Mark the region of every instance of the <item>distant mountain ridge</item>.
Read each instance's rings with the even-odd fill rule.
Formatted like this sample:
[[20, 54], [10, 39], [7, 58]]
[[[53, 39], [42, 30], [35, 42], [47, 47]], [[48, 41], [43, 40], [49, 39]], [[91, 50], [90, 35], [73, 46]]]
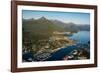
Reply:
[[22, 19], [22, 35], [24, 43], [26, 41], [30, 42], [28, 41], [34, 41], [32, 42], [36, 43], [36, 41], [43, 39], [47, 39], [53, 35], [53, 32], [57, 31], [60, 32], [72, 32], [85, 31], [89, 31], [90, 30], [90, 26], [88, 25], [77, 25], [71, 22], [72, 23], [65, 23], [61, 21], [57, 20], [51, 20], [44, 17], [40, 17], [42, 18], [34, 19], [35, 18], [29, 19]]
[[50, 31], [69, 31], [73, 32], [80, 31], [89, 31], [90, 29], [90, 25], [84, 24], [77, 25], [77, 24], [71, 22], [69, 23], [65, 23], [61, 21], [57, 20], [51, 20], [44, 17], [40, 17], [42, 18], [34, 19], [35, 18], [29, 19], [23, 19], [23, 28], [25, 28], [25, 30], [31, 30], [32, 28], [32, 31], [40, 31], [41, 29], [41, 33], [43, 31], [47, 31], [45, 32]]

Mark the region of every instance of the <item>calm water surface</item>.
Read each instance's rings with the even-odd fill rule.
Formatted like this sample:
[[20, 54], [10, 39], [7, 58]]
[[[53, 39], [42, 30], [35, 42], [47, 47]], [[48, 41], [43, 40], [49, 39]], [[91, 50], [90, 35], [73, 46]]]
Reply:
[[[59, 50], [54, 53], [52, 53], [52, 56], [48, 59], [45, 61], [51, 61], [62, 60], [64, 56], [68, 55], [70, 52], [77, 48], [80, 44], [80, 43], [84, 44], [90, 41], [90, 32], [88, 31], [80, 31], [76, 33], [75, 33], [71, 36], [68, 38], [74, 40], [77, 42], [76, 45], [73, 45], [66, 48], [63, 48]], [[28, 54], [24, 54], [23, 57], [25, 59], [29, 58], [29, 57], [33, 58], [32, 54], [30, 53], [26, 53]]]
[[88, 43], [90, 40], [90, 32], [88, 31], [80, 31], [76, 33], [75, 33], [71, 36], [69, 38], [78, 42], [76, 43], [78, 44], [70, 46], [66, 48], [63, 48], [52, 54], [52, 57], [47, 60], [53, 61], [51, 60], [62, 60], [64, 56], [68, 55], [70, 52], [77, 48], [80, 44], [80, 43], [83, 44]]
[[76, 33], [75, 33], [70, 37], [69, 38], [77, 41], [77, 43], [88, 43], [86, 42], [90, 41], [90, 32], [88, 31], [80, 31]]

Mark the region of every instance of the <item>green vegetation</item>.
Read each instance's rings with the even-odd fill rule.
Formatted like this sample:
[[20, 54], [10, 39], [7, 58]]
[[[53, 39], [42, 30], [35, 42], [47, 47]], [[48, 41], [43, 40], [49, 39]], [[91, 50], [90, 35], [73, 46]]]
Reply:
[[[70, 40], [66, 37], [68, 39], [60, 40], [52, 40], [49, 38], [56, 36], [52, 33], [56, 31], [60, 33], [65, 32], [69, 32], [71, 33], [67, 35], [70, 35], [74, 33], [72, 32], [76, 32], [82, 30], [87, 30], [86, 28], [84, 29], [85, 26], [82, 25], [82, 27], [80, 26], [75, 25], [77, 24], [71, 23], [64, 23], [60, 21], [55, 20], [55, 21], [44, 18], [46, 17], [42, 17], [38, 19], [23, 19], [22, 26], [23, 24], [22, 29], [23, 36], [22, 34], [23, 38], [22, 36], [23, 42], [23, 48], [24, 52], [25, 50], [33, 52], [37, 53], [35, 52], [41, 51], [42, 48], [42, 51], [48, 49], [49, 49], [53, 50], [58, 48], [63, 47], [64, 44], [68, 45], [67, 46], [75, 43], [74, 41]], [[61, 34], [61, 37], [59, 38], [64, 38], [65, 36], [65, 34]], [[58, 35], [54, 38], [58, 38], [60, 36]], [[47, 49], [46, 46], [49, 46]], [[89, 28], [88, 26], [87, 28]]]

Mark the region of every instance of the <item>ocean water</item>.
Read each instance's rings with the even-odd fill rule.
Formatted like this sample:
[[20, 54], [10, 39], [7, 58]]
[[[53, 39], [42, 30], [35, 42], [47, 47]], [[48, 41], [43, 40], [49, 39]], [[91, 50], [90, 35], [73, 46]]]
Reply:
[[90, 31], [80, 31], [76, 33], [75, 33], [71, 36], [69, 38], [74, 40], [78, 42], [76, 43], [88, 43], [86, 42], [90, 41]]
[[[52, 52], [52, 56], [49, 58], [45, 60], [48, 61], [53, 61], [62, 60], [64, 57], [65, 56], [67, 55], [72, 51], [77, 48], [80, 44], [84, 44], [90, 42], [90, 31], [80, 31], [76, 33], [75, 33], [71, 36], [69, 36], [69, 40], [70, 39], [75, 40], [76, 41], [76, 45], [69, 46], [65, 48], [61, 48], [61, 49], [53, 53]], [[32, 54], [31, 53], [27, 53], [23, 55], [24, 60], [28, 60], [26, 59], [30, 58], [34, 59]], [[67, 36], [67, 37], [68, 37], [68, 36]]]
[[76, 33], [75, 33], [71, 36], [69, 38], [76, 41], [76, 45], [74, 45], [64, 48], [61, 49], [52, 54], [52, 57], [47, 60], [51, 61], [62, 60], [64, 56], [68, 55], [68, 54], [82, 44], [87, 44], [90, 40], [90, 32], [88, 31], [80, 31]]

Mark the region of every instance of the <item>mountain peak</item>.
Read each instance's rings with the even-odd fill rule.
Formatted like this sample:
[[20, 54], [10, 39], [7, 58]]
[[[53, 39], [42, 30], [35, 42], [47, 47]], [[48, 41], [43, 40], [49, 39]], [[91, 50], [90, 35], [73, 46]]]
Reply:
[[39, 20], [48, 20], [44, 17], [40, 17], [42, 18], [39, 18]]
[[75, 23], [71, 22], [70, 22], [66, 24], [73, 25], [77, 25]]

